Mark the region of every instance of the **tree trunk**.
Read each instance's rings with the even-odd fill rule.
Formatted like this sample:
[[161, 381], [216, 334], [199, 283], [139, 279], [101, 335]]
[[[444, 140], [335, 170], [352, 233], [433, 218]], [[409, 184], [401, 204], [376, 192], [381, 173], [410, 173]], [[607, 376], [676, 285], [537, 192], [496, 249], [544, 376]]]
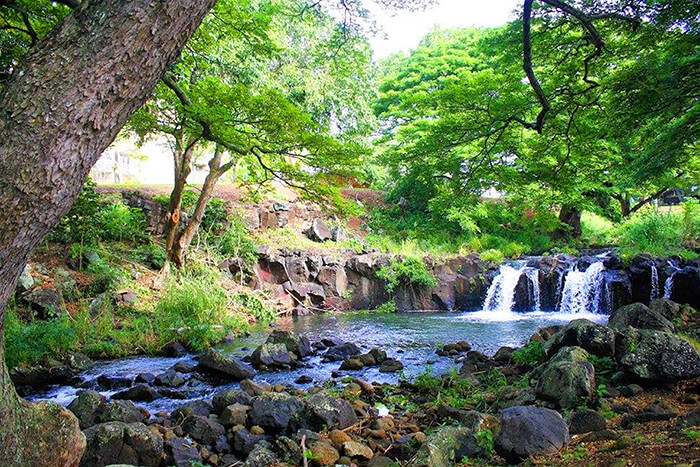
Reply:
[[554, 235], [556, 238], [562, 239], [569, 238], [579, 239], [581, 235], [581, 211], [579, 208], [569, 205], [565, 205], [560, 208], [559, 221], [567, 227], [558, 228]]
[[[129, 117], [145, 102], [160, 76], [177, 55], [216, 0], [89, 0], [60, 24], [19, 64], [0, 98], [0, 210], [3, 216], [3, 226], [0, 232], [0, 330], [4, 327], [4, 309], [30, 254], [73, 203], [93, 164], [114, 139]], [[0, 368], [0, 465], [25, 466], [75, 465], [84, 448], [84, 438], [76, 438], [77, 420], [66, 415], [54, 404], [28, 405], [18, 399], [3, 363]], [[0, 331], [0, 349], [5, 335]], [[66, 448], [72, 453], [72, 457], [65, 457]]]

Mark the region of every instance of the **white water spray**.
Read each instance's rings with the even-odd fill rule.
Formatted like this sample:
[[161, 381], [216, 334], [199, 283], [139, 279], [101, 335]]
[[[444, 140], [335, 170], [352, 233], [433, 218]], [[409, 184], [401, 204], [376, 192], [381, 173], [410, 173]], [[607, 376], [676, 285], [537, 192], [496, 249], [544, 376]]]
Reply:
[[525, 268], [525, 273], [529, 281], [532, 288], [532, 295], [529, 297], [534, 305], [533, 311], [541, 311], [540, 287], [539, 282], [539, 270], [532, 268]]
[[668, 263], [674, 271], [667, 277], [664, 286], [664, 299], [670, 299], [672, 294], [674, 277], [676, 273], [680, 271], [680, 268], [670, 259]]
[[511, 312], [514, 303], [515, 293], [515, 289], [522, 273], [520, 268], [517, 269], [510, 265], [502, 264], [499, 268], [499, 274], [495, 277], [488, 290], [486, 299], [484, 303], [484, 310], [494, 312], [500, 314], [507, 314]]
[[577, 269], [572, 270], [567, 273], [564, 282], [564, 288], [562, 294], [562, 298], [558, 311], [569, 314], [586, 313], [596, 313], [600, 310], [601, 300], [605, 292], [604, 287], [604, 272], [605, 268], [603, 262], [597, 262], [590, 265], [586, 271], [582, 272]]
[[651, 285], [650, 300], [654, 300], [659, 298], [659, 284], [658, 271], [655, 263], [652, 260], [651, 265]]

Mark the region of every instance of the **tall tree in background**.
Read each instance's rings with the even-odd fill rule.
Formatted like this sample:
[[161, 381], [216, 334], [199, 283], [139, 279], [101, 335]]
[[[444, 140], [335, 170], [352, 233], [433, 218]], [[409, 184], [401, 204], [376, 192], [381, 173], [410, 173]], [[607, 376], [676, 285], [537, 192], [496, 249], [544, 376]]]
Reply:
[[[29, 52], [24, 56], [2, 61], [4, 76], [0, 93], [0, 209], [4, 213], [0, 235], [0, 408], [0, 464], [18, 466], [77, 465], [86, 443], [75, 418], [57, 405], [46, 403], [30, 405], [17, 396], [4, 363], [4, 312], [8, 299], [31, 252], [69, 209], [95, 161], [114, 139], [123, 125], [145, 101], [165, 69], [177, 58], [185, 44], [213, 4], [214, 0], [123, 1], [119, 0], [56, 1], [74, 8], [73, 12], [49, 2], [6, 1], [0, 3], [3, 18], [16, 15], [20, 23], [16, 27], [28, 37]], [[35, 27], [30, 14], [38, 7], [64, 19], [54, 27]], [[16, 51], [21, 52], [23, 44], [18, 42]], [[13, 38], [3, 34], [3, 43]]]

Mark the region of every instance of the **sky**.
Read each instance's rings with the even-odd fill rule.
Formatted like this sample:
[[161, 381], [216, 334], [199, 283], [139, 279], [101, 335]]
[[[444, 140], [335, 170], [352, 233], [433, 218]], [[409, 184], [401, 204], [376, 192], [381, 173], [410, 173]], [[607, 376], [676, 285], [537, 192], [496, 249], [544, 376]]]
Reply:
[[407, 11], [387, 12], [378, 7], [371, 9], [374, 18], [382, 30], [377, 36], [370, 39], [375, 59], [379, 59], [400, 51], [407, 51], [417, 46], [421, 38], [436, 25], [443, 27], [496, 26], [504, 24], [513, 18], [513, 12], [522, 1], [518, 0], [439, 0], [436, 5], [424, 11], [413, 12]]

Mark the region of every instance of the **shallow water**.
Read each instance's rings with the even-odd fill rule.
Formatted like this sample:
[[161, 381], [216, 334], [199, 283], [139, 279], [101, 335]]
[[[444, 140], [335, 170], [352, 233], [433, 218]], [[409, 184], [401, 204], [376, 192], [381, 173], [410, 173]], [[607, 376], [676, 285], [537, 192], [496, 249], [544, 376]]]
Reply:
[[[326, 338], [356, 343], [364, 352], [373, 347], [383, 348], [390, 357], [398, 358], [405, 366], [403, 374], [408, 377], [417, 375], [429, 368], [436, 373], [446, 372], [451, 366], [459, 366], [450, 358], [436, 356], [435, 351], [444, 344], [465, 340], [471, 344], [472, 348], [491, 356], [503, 345], [516, 347], [525, 343], [538, 327], [563, 324], [575, 319], [585, 318], [600, 323], [607, 321], [607, 316], [600, 314], [565, 314], [550, 312], [533, 312], [527, 313], [480, 311], [464, 313], [427, 313], [421, 312], [384, 314], [351, 312], [336, 314], [316, 315], [280, 321], [275, 328], [294, 331], [306, 336], [313, 342]], [[133, 377], [142, 372], [158, 374], [180, 361], [194, 361], [192, 355], [181, 358], [135, 357], [97, 363], [90, 369], [79, 376], [89, 383], [102, 374]], [[340, 362], [322, 363], [319, 355], [304, 360], [304, 366], [290, 371], [256, 373], [255, 381], [271, 384], [292, 384], [301, 375], [310, 376], [316, 384], [332, 378], [331, 373], [339, 369]], [[216, 387], [204, 382], [188, 383], [185, 387], [188, 391], [188, 399], [178, 400], [164, 398], [148, 403], [136, 403], [152, 411], [169, 410], [189, 400], [210, 397], [215, 391], [236, 387], [237, 383]], [[256, 346], [264, 342], [271, 328], [265, 327], [220, 348], [241, 356], [249, 355]], [[63, 386], [50, 388], [29, 398], [35, 400], [51, 400], [66, 405], [75, 397], [79, 389]], [[352, 372], [340, 372], [344, 375], [357, 376], [367, 381], [396, 382], [400, 376], [396, 374], [379, 373], [378, 368], [374, 367]], [[107, 397], [116, 391], [102, 391]]]

